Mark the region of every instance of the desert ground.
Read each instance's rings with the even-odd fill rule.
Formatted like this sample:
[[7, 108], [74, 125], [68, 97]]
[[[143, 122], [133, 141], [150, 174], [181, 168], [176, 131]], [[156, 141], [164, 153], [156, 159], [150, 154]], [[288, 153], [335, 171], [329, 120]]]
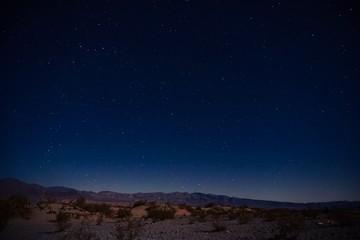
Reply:
[[87, 239], [214, 239], [360, 239], [360, 218], [359, 209], [302, 210], [276, 209], [268, 210], [243, 207], [229, 207], [212, 205], [197, 207], [184, 205], [176, 206], [169, 204], [161, 204], [145, 202], [140, 202], [126, 206], [121, 206], [114, 204], [104, 204], [87, 202], [83, 199], [82, 201], [45, 202], [26, 205], [27, 210], [26, 214], [13, 214], [3, 226], [0, 235], [0, 239]]

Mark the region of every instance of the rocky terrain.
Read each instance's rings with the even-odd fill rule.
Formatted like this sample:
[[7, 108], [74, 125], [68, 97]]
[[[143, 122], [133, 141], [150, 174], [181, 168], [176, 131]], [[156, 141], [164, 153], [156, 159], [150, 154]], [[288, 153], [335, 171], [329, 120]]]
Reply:
[[91, 193], [63, 187], [52, 187], [48, 188], [35, 184], [27, 184], [15, 179], [0, 180], [0, 239], [69, 239], [89, 240], [94, 239], [243, 239], [360, 239], [360, 204], [356, 202], [339, 202], [304, 204], [275, 202], [239, 199], [216, 195], [196, 193], [173, 193], [125, 194], [109, 192]]
[[271, 210], [220, 206], [211, 204], [205, 207], [194, 207], [187, 205], [169, 205], [152, 202], [138, 202], [130, 207], [89, 202], [84, 199], [79, 199], [75, 201], [53, 202], [43, 202], [32, 205], [18, 197], [3, 203], [1, 211], [6, 203], [8, 209], [14, 207], [15, 211], [7, 220], [0, 233], [0, 239], [88, 239], [214, 239], [360, 239], [360, 209], [306, 210], [273, 209]]

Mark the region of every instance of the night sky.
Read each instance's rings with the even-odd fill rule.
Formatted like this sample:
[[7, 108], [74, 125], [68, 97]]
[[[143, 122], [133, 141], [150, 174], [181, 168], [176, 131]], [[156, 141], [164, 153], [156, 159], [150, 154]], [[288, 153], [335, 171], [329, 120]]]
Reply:
[[1, 160], [0, 177], [15, 177], [27, 182], [49, 186], [60, 185], [83, 190], [128, 192], [202, 192], [257, 199], [301, 202], [343, 200], [360, 200], [360, 2], [354, 1], [206, 1], [56, 1], [1, 1], [0, 12], [0, 154]]

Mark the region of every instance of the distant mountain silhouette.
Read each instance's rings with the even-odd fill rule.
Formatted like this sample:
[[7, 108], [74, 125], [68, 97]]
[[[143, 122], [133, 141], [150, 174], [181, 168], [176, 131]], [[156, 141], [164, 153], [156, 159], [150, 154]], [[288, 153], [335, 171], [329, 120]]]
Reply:
[[221, 195], [198, 193], [177, 192], [169, 193], [158, 192], [150, 193], [138, 193], [130, 194], [107, 191], [103, 191], [97, 193], [89, 191], [80, 191], [75, 189], [64, 187], [46, 187], [35, 184], [29, 184], [13, 178], [6, 178], [4, 179], [0, 179], [0, 198], [3, 199], [15, 194], [22, 194], [28, 197], [30, 201], [35, 202], [39, 200], [41, 196], [45, 196], [48, 198], [59, 200], [70, 200], [75, 199], [80, 196], [83, 196], [87, 199], [93, 201], [124, 203], [133, 203], [140, 200], [155, 201], [161, 203], [165, 203], [180, 204], [184, 203], [190, 205], [202, 206], [211, 203], [221, 205], [240, 206], [244, 206], [262, 208], [295, 208], [293, 209], [310, 208], [341, 207], [360, 207], [360, 201], [341, 201], [325, 202], [303, 203], [281, 202], [275, 201], [257, 200], [232, 197]]

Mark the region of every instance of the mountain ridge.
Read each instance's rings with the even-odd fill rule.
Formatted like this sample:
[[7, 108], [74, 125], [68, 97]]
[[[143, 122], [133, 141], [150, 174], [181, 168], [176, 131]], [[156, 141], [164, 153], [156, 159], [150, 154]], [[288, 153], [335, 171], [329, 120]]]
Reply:
[[102, 191], [98, 192], [75, 190], [77, 189], [60, 186], [46, 187], [33, 183], [31, 184], [23, 182], [15, 178], [4, 178], [0, 180], [0, 198], [6, 198], [15, 194], [21, 194], [27, 196], [31, 202], [35, 202], [44, 196], [58, 200], [71, 200], [82, 196], [89, 200], [100, 202], [133, 203], [137, 201], [155, 201], [160, 203], [183, 204], [202, 206], [211, 203], [221, 205], [240, 206], [244, 206], [271, 209], [269, 208], [291, 208], [295, 209], [314, 208], [347, 207], [356, 207], [360, 206], [360, 201], [341, 201], [319, 202], [300, 203], [250, 199], [246, 198], [231, 197], [224, 195], [209, 194], [197, 192], [192, 193], [184, 192], [175, 192], [167, 193], [161, 192], [141, 193], [122, 193], [110, 191]]

